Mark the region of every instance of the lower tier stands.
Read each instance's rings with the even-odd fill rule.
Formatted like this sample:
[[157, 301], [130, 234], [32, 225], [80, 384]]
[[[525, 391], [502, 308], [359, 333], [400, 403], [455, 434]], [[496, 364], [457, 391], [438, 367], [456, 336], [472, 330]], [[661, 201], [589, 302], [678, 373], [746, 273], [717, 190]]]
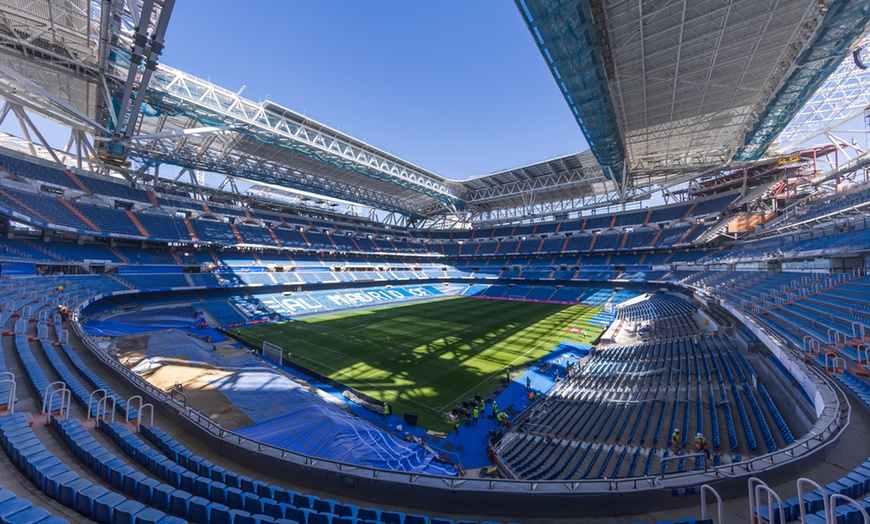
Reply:
[[[627, 346], [611, 346], [591, 356], [546, 398], [546, 405], [525, 421], [536, 430], [514, 434], [500, 443], [499, 454], [517, 477], [535, 480], [602, 478], [657, 474], [661, 472], [659, 460], [689, 447], [694, 451], [694, 436], [701, 433], [713, 448], [712, 462], [717, 465], [738, 462], [747, 457], [776, 450], [796, 440], [785, 420], [763, 385], [757, 390], [750, 388], [749, 376], [754, 374], [751, 365], [726, 337], [715, 336]], [[703, 468], [703, 463], [690, 464], [676, 467]], [[674, 433], [681, 439], [675, 448], [671, 441]]]
[[[698, 340], [684, 339], [613, 348], [590, 357], [581, 371], [564, 384], [551, 400], [554, 406], [574, 404], [578, 410], [591, 410], [579, 431], [599, 439], [593, 444], [571, 444], [569, 436], [559, 436], [547, 443], [526, 437], [515, 444], [531, 451], [516, 456], [541, 458], [534, 446], [550, 446], [555, 450], [547, 453], [543, 463], [520, 464], [530, 477], [544, 478], [558, 471], [559, 478], [599, 478], [632, 470], [635, 475], [655, 473], [657, 458], [671, 456], [675, 450], [649, 449], [648, 443], [657, 438], [663, 446], [674, 427], [682, 430], [681, 446], [691, 445], [691, 435], [696, 431], [707, 435], [718, 452], [713, 460], [724, 464], [763, 450], [785, 446], [789, 441], [789, 427], [763, 383], [756, 391], [747, 386], [757, 375], [744, 357], [726, 337], [705, 337]], [[173, 469], [164, 462], [139, 470], [132, 464], [133, 458], [119, 459], [127, 450], [107, 451], [121, 461], [114, 463], [102, 453], [94, 474], [105, 476], [104, 485], [66, 492], [81, 515], [99, 515], [105, 522], [122, 522], [129, 518], [168, 522], [166, 513], [197, 521], [230, 512], [228, 476], [204, 475], [212, 485], [201, 489], [195, 479], [186, 490], [176, 477], [163, 477], [163, 468]], [[110, 288], [118, 283], [107, 276], [93, 277], [69, 277], [63, 292], [71, 296], [89, 293], [80, 286], [88, 280], [99, 286], [105, 280]], [[90, 430], [55, 418], [54, 427], [66, 439], [87, 443]], [[29, 291], [46, 298], [63, 277], [35, 279], [40, 282]], [[315, 511], [305, 512], [306, 521], [319, 521], [312, 514], [327, 513], [324, 522], [336, 524], [338, 513]], [[552, 409], [553, 426], [569, 427], [570, 421], [554, 418], [566, 409]], [[691, 470], [698, 466], [692, 461], [670, 463], [675, 470]], [[54, 473], [73, 483], [79, 478], [60, 467]], [[656, 314], [669, 315], [668, 304], [658, 304], [648, 310]], [[53, 373], [63, 376], [59, 369], [49, 369], [38, 359], [36, 363], [47, 377]], [[39, 487], [46, 485], [59, 494], [61, 483], [39, 481]], [[266, 503], [260, 494], [259, 503], [252, 503], [251, 509], [266, 511]], [[842, 290], [861, 294], [859, 281]], [[35, 303], [35, 297], [26, 298], [27, 291], [21, 295], [20, 305]], [[222, 496], [217, 488], [211, 486], [222, 481], [226, 489]], [[854, 494], [854, 480], [842, 489]], [[277, 501], [270, 489], [264, 498]], [[255, 515], [243, 503], [239, 510]], [[92, 387], [85, 379], [77, 387]], [[286, 518], [288, 507], [281, 507], [281, 515]], [[46, 455], [47, 464], [59, 465]], [[156, 491], [167, 495], [155, 500]], [[387, 522], [380, 513], [375, 521]], [[142, 483], [153, 478], [158, 484]], [[601, 398], [587, 397], [593, 391]], [[81, 466], [93, 468], [92, 461]], [[296, 509], [312, 509], [293, 504]]]

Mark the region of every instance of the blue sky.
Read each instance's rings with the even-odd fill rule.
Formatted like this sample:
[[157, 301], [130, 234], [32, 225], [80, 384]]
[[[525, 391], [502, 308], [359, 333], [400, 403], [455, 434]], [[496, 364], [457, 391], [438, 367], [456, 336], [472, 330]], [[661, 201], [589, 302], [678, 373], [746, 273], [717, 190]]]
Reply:
[[176, 3], [166, 37], [166, 48], [160, 61], [235, 91], [246, 85], [243, 95], [255, 101], [267, 98], [448, 178], [467, 178], [587, 149], [586, 143], [513, 2], [501, 0], [419, 2], [392, 0], [365, 2], [349, 0], [250, 2], [223, 0], [188, 0]]

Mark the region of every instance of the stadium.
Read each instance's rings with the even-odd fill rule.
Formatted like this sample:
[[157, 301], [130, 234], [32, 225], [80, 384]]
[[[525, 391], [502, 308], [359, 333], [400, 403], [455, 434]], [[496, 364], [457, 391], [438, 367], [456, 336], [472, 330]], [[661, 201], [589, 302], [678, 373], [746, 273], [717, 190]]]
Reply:
[[[416, 524], [579, 523], [870, 523], [870, 280], [866, 275], [870, 238], [870, 75], [865, 64], [870, 32], [870, 4], [866, 0], [646, 2], [515, 0], [516, 14], [590, 149], [463, 180], [449, 179], [268, 99], [259, 102], [161, 62], [175, 0], [0, 0], [0, 316], [3, 356], [0, 360], [0, 523]], [[47, 125], [64, 128], [66, 147], [47, 141]]]

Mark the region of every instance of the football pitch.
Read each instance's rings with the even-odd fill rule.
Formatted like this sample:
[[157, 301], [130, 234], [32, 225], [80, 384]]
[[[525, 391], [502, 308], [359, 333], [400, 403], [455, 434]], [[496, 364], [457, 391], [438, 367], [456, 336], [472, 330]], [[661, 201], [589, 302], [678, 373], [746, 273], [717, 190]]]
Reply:
[[[604, 328], [586, 323], [603, 308], [597, 307], [479, 299], [457, 297], [372, 309], [358, 310], [230, 330], [259, 348], [264, 340], [283, 348], [285, 358], [393, 406], [393, 413], [400, 417], [407, 411], [418, 413], [420, 425], [428, 429], [448, 430], [442, 414], [474, 395], [485, 397], [496, 387], [507, 371], [544, 356], [565, 340], [591, 344]], [[587, 330], [586, 336], [567, 331], [571, 326]]]

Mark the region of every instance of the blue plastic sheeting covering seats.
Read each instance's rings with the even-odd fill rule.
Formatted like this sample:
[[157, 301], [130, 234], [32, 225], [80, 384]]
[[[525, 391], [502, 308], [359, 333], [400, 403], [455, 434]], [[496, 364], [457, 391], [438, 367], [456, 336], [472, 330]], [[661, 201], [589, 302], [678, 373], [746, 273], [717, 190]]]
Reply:
[[[151, 310], [142, 311], [117, 315], [104, 320], [89, 320], [84, 327], [86, 332], [95, 336], [117, 336], [169, 329], [185, 330], [195, 332], [196, 326], [200, 319], [199, 313], [191, 306], [173, 306]], [[153, 277], [159, 279], [165, 278], [164, 274]]]
[[380, 468], [438, 475], [456, 475], [456, 470], [452, 466], [437, 462], [434, 454], [427, 452], [417, 444], [402, 441], [392, 435], [379, 430], [351, 415], [337, 410], [308, 405], [304, 406], [286, 406], [293, 411], [276, 419], [237, 430], [240, 435], [262, 442], [303, 454], [317, 456], [326, 459]]

